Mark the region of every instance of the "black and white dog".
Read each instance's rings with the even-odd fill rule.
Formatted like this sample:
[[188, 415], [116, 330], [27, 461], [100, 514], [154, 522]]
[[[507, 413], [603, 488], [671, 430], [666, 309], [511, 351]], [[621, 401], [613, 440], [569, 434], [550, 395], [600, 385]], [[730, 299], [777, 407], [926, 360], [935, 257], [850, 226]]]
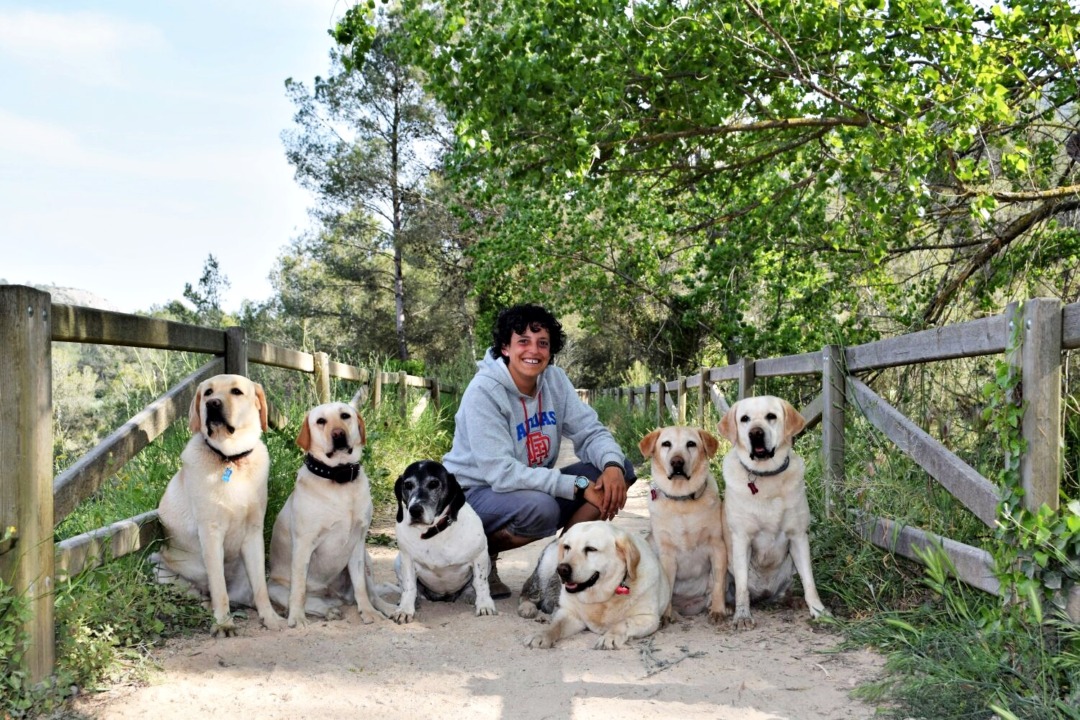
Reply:
[[455, 477], [438, 462], [423, 460], [410, 464], [396, 481], [394, 490], [397, 501], [396, 532], [399, 551], [395, 566], [401, 591], [399, 603], [391, 618], [399, 624], [410, 622], [414, 616], [418, 589], [427, 600], [452, 602], [471, 589], [475, 596], [476, 615], [496, 615], [488, 584], [490, 565], [486, 538], [480, 518], [467, 503], [465, 496]]

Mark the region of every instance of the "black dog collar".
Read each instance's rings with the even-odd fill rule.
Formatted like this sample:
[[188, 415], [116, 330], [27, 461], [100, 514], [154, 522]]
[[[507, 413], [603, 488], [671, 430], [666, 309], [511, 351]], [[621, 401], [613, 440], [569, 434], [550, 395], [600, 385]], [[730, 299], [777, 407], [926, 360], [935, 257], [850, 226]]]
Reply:
[[204, 437], [204, 441], [209, 448], [224, 462], [227, 463], [235, 462], [249, 455], [253, 452], [254, 448], [248, 450], [234, 455], [226, 455], [220, 450], [211, 444], [208, 439]]
[[740, 463], [748, 474], [748, 486], [753, 495], [758, 493], [759, 491], [755, 484], [755, 480], [750, 476], [763, 477], [769, 477], [777, 475], [785, 471], [788, 467], [790, 463], [790, 453], [779, 468], [771, 471], [760, 471], [754, 470], [746, 466], [740, 459]]
[[349, 463], [333, 466], [328, 465], [316, 459], [311, 454], [307, 454], [304, 461], [306, 467], [314, 474], [320, 477], [328, 479], [338, 484], [343, 484], [351, 482], [357, 479], [360, 471], [360, 467], [359, 463]]

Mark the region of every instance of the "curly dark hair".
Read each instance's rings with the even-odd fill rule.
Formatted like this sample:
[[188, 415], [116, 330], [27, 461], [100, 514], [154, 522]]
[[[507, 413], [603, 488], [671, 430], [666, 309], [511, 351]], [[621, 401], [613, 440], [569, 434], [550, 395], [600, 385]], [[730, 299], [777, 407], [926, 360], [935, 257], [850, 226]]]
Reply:
[[550, 353], [552, 360], [565, 344], [565, 334], [558, 320], [542, 306], [531, 304], [521, 304], [500, 310], [492, 331], [492, 344], [490, 350], [493, 357], [502, 359], [508, 363], [509, 359], [502, 355], [502, 348], [509, 344], [514, 333], [523, 334], [527, 328], [534, 332], [544, 329], [548, 330], [550, 337]]

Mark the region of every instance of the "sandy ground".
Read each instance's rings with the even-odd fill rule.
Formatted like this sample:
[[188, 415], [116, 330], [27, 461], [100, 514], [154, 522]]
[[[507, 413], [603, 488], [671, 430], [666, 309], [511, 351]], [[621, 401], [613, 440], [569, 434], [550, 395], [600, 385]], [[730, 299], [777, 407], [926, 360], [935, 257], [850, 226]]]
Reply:
[[[755, 610], [756, 629], [738, 632], [709, 625], [702, 616], [686, 619], [616, 652], [592, 649], [596, 636], [588, 632], [563, 640], [554, 650], [534, 650], [523, 645], [539, 626], [516, 615], [517, 593], [545, 543], [539, 542], [500, 557], [499, 574], [516, 591], [511, 598], [497, 601], [498, 616], [475, 617], [470, 605], [420, 602], [414, 623], [399, 626], [388, 620], [362, 626], [353, 609], [337, 622], [314, 622], [304, 629], [273, 632], [262, 629], [256, 618], [242, 621], [239, 637], [215, 640], [206, 634], [170, 642], [154, 655], [161, 668], [144, 687], [119, 686], [77, 699], [71, 709], [76, 717], [109, 719], [217, 717], [268, 720], [302, 718], [360, 718], [374, 714], [381, 719], [453, 716], [484, 719], [601, 718], [605, 720], [656, 718], [748, 720], [871, 718], [875, 709], [849, 697], [852, 689], [878, 674], [883, 659], [869, 651], [835, 652], [840, 637], [828, 629], [812, 625], [804, 611], [764, 608]], [[633, 487], [626, 507], [615, 522], [634, 532], [647, 532], [646, 482]], [[379, 582], [393, 582], [394, 549], [371, 547]], [[377, 532], [392, 532], [392, 525], [384, 522]]]

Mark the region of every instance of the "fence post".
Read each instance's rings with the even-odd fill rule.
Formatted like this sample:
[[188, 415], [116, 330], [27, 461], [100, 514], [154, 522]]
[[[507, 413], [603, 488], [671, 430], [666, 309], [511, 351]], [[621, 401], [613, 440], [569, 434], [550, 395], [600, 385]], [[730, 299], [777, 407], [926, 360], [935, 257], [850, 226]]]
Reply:
[[665, 424], [663, 418], [663, 414], [666, 409], [667, 395], [667, 390], [665, 381], [660, 379], [657, 385], [658, 389], [656, 394], [657, 400], [657, 408], [656, 417], [657, 427], [663, 427]]
[[832, 514], [834, 494], [841, 489], [844, 483], [845, 440], [844, 431], [845, 420], [846, 390], [844, 348], [835, 344], [822, 348], [822, 384], [823, 388], [822, 421], [822, 458], [824, 469], [824, 493], [826, 514]]
[[313, 356], [315, 389], [317, 398], [320, 404], [331, 402], [330, 376], [329, 365], [329, 355], [324, 352], [314, 352]]
[[226, 329], [225, 346], [225, 373], [248, 376], [248, 359], [246, 329], [242, 327], [231, 327]]
[[677, 401], [678, 413], [678, 424], [682, 425], [686, 425], [687, 395], [687, 382], [685, 376], [680, 376], [679, 381]]
[[408, 390], [407, 379], [408, 375], [406, 371], [400, 371], [398, 374], [398, 397], [400, 408], [400, 412], [403, 419], [407, 417], [407, 388]]
[[431, 383], [431, 395], [434, 408], [437, 413], [440, 409], [440, 383], [438, 378], [432, 378]]
[[372, 406], [374, 410], [378, 410], [382, 401], [383, 377], [383, 372], [380, 370], [373, 370], [372, 387]]
[[740, 358], [738, 362], [739, 381], [739, 386], [738, 391], [740, 400], [752, 396], [756, 375], [755, 361], [747, 358]]
[[635, 401], [636, 389], [633, 385], [628, 388], [628, 396], [627, 407], [630, 412], [633, 412], [635, 409]]
[[1022, 317], [1021, 375], [1024, 406], [1022, 430], [1028, 448], [1019, 462], [1025, 509], [1035, 513], [1043, 504], [1056, 511], [1059, 506], [1059, 487], [1061, 475], [1061, 371], [1062, 309], [1059, 299], [1039, 298], [1023, 302]]
[[648, 415], [649, 406], [651, 391], [651, 385], [647, 381], [644, 386], [643, 399], [643, 406], [642, 408], [643, 414]]
[[697, 424], [699, 428], [705, 428], [705, 413], [706, 403], [709, 402], [708, 383], [709, 370], [703, 366], [700, 370], [700, 382], [698, 388], [698, 402], [696, 418]]
[[32, 683], [40, 683], [51, 675], [55, 664], [52, 434], [51, 295], [26, 286], [0, 285], [0, 349], [0, 437], [0, 538], [9, 537], [0, 543], [0, 576], [13, 587], [13, 593], [26, 599], [30, 613], [22, 628], [29, 640], [23, 662]]

